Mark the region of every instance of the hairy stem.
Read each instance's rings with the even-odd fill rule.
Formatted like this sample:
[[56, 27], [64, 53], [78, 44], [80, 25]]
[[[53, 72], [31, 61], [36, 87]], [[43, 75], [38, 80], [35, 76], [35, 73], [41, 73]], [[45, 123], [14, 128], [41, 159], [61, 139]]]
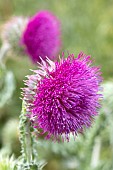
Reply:
[[29, 163], [32, 161], [33, 161], [34, 156], [33, 153], [33, 146], [32, 146], [33, 144], [32, 137], [30, 129], [30, 123], [28, 119], [25, 114], [26, 114], [26, 110], [24, 106], [24, 102], [22, 108], [22, 112], [20, 116], [20, 122], [19, 126], [20, 134], [21, 150], [22, 155], [23, 159]]

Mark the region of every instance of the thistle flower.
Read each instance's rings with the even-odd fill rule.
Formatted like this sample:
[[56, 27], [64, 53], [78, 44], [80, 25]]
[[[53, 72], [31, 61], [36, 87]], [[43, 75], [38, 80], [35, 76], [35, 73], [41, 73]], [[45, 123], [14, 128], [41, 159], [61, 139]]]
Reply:
[[72, 133], [75, 137], [79, 133], [84, 131], [84, 129], [90, 127], [93, 119], [98, 113], [98, 108], [100, 107], [99, 100], [101, 99], [102, 95], [98, 93], [100, 89], [100, 84], [102, 80], [101, 76], [100, 67], [92, 66], [92, 62], [89, 56], [84, 55], [86, 54], [80, 53], [76, 59], [72, 53], [66, 59], [62, 56], [59, 62], [54, 62], [47, 58], [47, 63], [42, 58], [42, 64], [39, 64], [39, 70], [34, 70], [34, 75], [27, 76], [28, 80], [25, 81], [26, 88], [23, 89], [23, 99], [25, 102], [27, 111], [27, 115], [32, 123], [33, 127], [39, 129], [41, 128], [46, 135], [47, 139], [51, 138], [54, 140], [59, 140], [61, 136], [61, 139], [69, 141], [69, 134]]
[[27, 23], [28, 19], [20, 16], [15, 16], [11, 17], [6, 23], [1, 26], [0, 30], [1, 34], [2, 46], [0, 52], [0, 60], [4, 60], [3, 59], [6, 55], [7, 52], [11, 50], [11, 52], [16, 52], [17, 54], [21, 54], [24, 50], [21, 44], [21, 36], [24, 30]]
[[47, 11], [42, 11], [38, 13], [30, 19], [27, 26], [22, 38], [23, 44], [25, 45], [27, 53], [28, 53], [34, 63], [42, 61], [40, 59], [40, 55], [44, 61], [46, 58], [46, 56], [50, 56], [48, 57], [53, 60], [55, 59], [58, 52], [61, 44], [60, 41], [60, 26], [59, 22], [55, 16], [49, 12]]
[[11, 17], [5, 24], [3, 24], [0, 30], [1, 32], [1, 38], [3, 42], [3, 43], [7, 43], [10, 44], [11, 47], [14, 47], [19, 46], [20, 41], [21, 37], [21, 35], [23, 32], [27, 23], [28, 19], [20, 16], [15, 16]]

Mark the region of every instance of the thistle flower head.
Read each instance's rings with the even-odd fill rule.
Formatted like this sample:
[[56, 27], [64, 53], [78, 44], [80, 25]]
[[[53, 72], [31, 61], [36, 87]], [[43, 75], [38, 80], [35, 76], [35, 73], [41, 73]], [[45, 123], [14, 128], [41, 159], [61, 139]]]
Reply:
[[28, 53], [34, 63], [42, 61], [40, 59], [40, 55], [44, 61], [45, 60], [47, 55], [50, 59], [54, 60], [55, 59], [58, 52], [61, 44], [60, 41], [60, 25], [58, 19], [52, 14], [48, 11], [41, 11], [38, 13], [30, 19], [27, 26], [22, 38], [23, 44], [25, 45], [27, 53]]
[[1, 36], [3, 43], [6, 43], [10, 45], [14, 50], [18, 48], [19, 50], [19, 46], [21, 49], [20, 41], [21, 43], [21, 35], [23, 32], [27, 23], [28, 19], [20, 16], [15, 16], [11, 17], [4, 25], [2, 25], [0, 32], [1, 30]]
[[23, 89], [23, 100], [25, 101], [27, 110], [27, 114], [34, 128], [41, 128], [46, 135], [47, 138], [51, 138], [57, 140], [61, 137], [63, 139], [69, 140], [69, 134], [72, 133], [75, 137], [79, 132], [83, 132], [84, 128], [90, 127], [93, 119], [98, 113], [98, 108], [100, 107], [99, 100], [102, 96], [102, 95], [98, 93], [100, 89], [100, 84], [102, 80], [100, 71], [99, 67], [92, 66], [92, 62], [89, 56], [84, 55], [86, 54], [80, 53], [76, 59], [72, 53], [66, 58], [62, 57], [59, 62], [53, 62], [48, 58], [46, 63], [42, 58], [42, 64], [39, 64], [39, 69], [34, 71], [33, 75], [28, 76], [28, 80], [25, 81], [26, 88]]

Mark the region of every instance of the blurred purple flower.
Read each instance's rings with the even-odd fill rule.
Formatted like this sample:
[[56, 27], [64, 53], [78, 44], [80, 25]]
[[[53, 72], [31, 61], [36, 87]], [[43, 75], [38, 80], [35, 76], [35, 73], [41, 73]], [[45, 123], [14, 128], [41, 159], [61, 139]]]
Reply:
[[61, 139], [69, 141], [69, 135], [71, 132], [75, 136], [79, 133], [84, 131], [84, 128], [90, 127], [93, 119], [98, 113], [98, 109], [100, 106], [99, 101], [103, 96], [98, 92], [101, 90], [100, 85], [102, 81], [101, 73], [99, 67], [93, 66], [90, 57], [82, 53], [80, 53], [76, 59], [72, 53], [66, 59], [62, 56], [59, 62], [52, 62], [49, 58], [46, 62], [42, 60], [42, 64], [39, 65], [39, 70], [35, 70], [33, 75], [27, 76], [29, 78], [25, 82], [26, 88], [23, 89], [23, 100], [25, 101], [27, 110], [27, 115], [32, 123], [34, 128], [42, 129], [48, 139], [51, 138], [54, 140], [59, 140], [61, 136]]
[[59, 51], [61, 43], [60, 38], [60, 23], [56, 17], [51, 13], [48, 11], [41, 11], [38, 13], [30, 19], [27, 26], [22, 38], [22, 41], [26, 48], [27, 52], [30, 56], [33, 62], [36, 63], [37, 61], [40, 62], [40, 55], [43, 60], [47, 59], [46, 58], [46, 56], [51, 59], [54, 60], [55, 60]]

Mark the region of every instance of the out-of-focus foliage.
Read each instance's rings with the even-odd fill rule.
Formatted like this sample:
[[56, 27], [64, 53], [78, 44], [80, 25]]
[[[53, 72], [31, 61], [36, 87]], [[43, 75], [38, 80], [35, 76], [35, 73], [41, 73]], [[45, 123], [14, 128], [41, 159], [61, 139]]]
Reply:
[[16, 170], [15, 167], [16, 167], [16, 163], [13, 157], [13, 155], [11, 158], [2, 156], [2, 154], [0, 154], [0, 170]]
[[9, 154], [13, 153], [16, 155], [14, 156], [19, 156], [20, 154], [20, 148], [19, 135], [19, 131], [18, 127], [19, 125], [18, 120], [13, 118], [14, 119], [9, 119], [5, 125], [4, 126], [2, 130], [2, 134], [1, 134], [3, 146], [3, 149], [8, 148], [8, 152], [10, 152], [6, 154]]
[[[5, 69], [0, 68], [0, 108], [2, 108], [8, 101], [9, 103], [9, 101], [12, 96], [15, 89], [15, 81], [13, 73], [10, 71], [8, 71]], [[0, 113], [0, 117], [1, 115], [3, 113]]]

